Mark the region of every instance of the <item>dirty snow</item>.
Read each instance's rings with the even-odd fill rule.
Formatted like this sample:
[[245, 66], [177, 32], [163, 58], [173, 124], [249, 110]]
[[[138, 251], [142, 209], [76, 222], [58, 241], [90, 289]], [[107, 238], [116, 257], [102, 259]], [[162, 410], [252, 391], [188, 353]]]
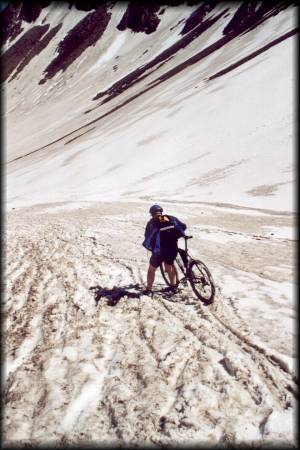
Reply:
[[[214, 303], [206, 308], [197, 300], [189, 286], [183, 286], [178, 294], [170, 296], [159, 291], [164, 286], [162, 277], [157, 273], [154, 298], [140, 294], [146, 280], [147, 252], [141, 247], [146, 205], [124, 202], [97, 204], [74, 210], [68, 205], [52, 208], [49, 204], [10, 211], [7, 245], [9, 292], [5, 309], [7, 320], [7, 357], [9, 362], [6, 393], [5, 428], [11, 442], [121, 443], [162, 445], [167, 444], [234, 442], [269, 443], [275, 441], [293, 444], [296, 387], [295, 310], [292, 279], [289, 274], [293, 267], [293, 242], [287, 239], [280, 243], [271, 236], [254, 244], [249, 233], [249, 216], [240, 216], [238, 227], [249, 235], [249, 241], [238, 241], [233, 249], [227, 240], [208, 240], [195, 228], [190, 246], [192, 255], [205, 261], [214, 276], [217, 292]], [[221, 231], [219, 224], [229, 229], [237, 226], [236, 217], [229, 212], [209, 216], [216, 234]], [[251, 216], [251, 226], [257, 229], [270, 225], [275, 218], [263, 215]], [[166, 209], [189, 223], [190, 208], [184, 204]], [[193, 207], [193, 222], [200, 222], [206, 209]], [[262, 274], [271, 255], [275, 268], [281, 268], [280, 276], [271, 266]], [[120, 287], [125, 293], [114, 303], [112, 298]], [[283, 227], [291, 221], [288, 215], [280, 218]], [[276, 427], [277, 420], [282, 420], [281, 427]], [[23, 303], [18, 309], [17, 298]]]

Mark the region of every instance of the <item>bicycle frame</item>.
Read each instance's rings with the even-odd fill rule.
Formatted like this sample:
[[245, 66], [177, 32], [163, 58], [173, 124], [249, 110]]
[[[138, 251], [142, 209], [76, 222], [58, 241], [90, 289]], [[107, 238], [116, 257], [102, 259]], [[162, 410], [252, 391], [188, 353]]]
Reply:
[[[177, 258], [176, 259], [177, 264], [184, 275], [184, 277], [180, 279], [178, 275], [178, 283], [183, 282], [188, 279], [187, 272], [188, 267], [190, 260], [191, 262], [191, 257], [188, 252], [187, 240], [192, 238], [192, 236], [184, 236], [185, 244], [185, 250], [178, 248], [178, 252], [181, 258], [180, 264]], [[182, 267], [181, 262], [182, 260], [183, 265]]]
[[[171, 280], [167, 278], [165, 271], [162, 263], [160, 266], [161, 273], [166, 283], [170, 287], [177, 287], [181, 283], [186, 286], [189, 282], [194, 292], [199, 299], [206, 304], [210, 304], [213, 300], [215, 295], [215, 286], [210, 271], [203, 262], [189, 255], [187, 245], [187, 240], [193, 237], [191, 236], [182, 236], [185, 240], [185, 248], [184, 250], [177, 247], [180, 257], [176, 257], [174, 266], [176, 273], [176, 285], [171, 284]], [[179, 271], [177, 265], [183, 274], [182, 278], [179, 277]]]
[[[189, 255], [187, 245], [187, 240], [193, 237], [191, 236], [182, 236], [185, 240], [185, 250], [178, 248], [178, 252], [180, 256], [176, 257], [174, 266], [176, 273], [176, 288], [181, 283], [186, 286], [189, 282], [191, 285], [192, 289], [198, 298], [205, 303], [209, 304], [213, 301], [215, 293], [215, 286], [210, 271], [203, 262]], [[160, 269], [163, 277], [167, 285], [172, 287], [163, 268], [163, 264], [161, 264]], [[177, 265], [183, 274], [183, 278], [179, 278], [179, 271]]]

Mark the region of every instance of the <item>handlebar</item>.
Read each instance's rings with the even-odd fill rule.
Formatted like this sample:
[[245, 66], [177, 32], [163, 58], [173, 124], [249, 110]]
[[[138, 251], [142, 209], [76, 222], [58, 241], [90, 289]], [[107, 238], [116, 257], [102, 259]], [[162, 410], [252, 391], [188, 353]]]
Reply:
[[184, 236], [183, 236], [185, 240], [187, 240], [193, 238], [193, 236], [191, 235], [186, 235]]

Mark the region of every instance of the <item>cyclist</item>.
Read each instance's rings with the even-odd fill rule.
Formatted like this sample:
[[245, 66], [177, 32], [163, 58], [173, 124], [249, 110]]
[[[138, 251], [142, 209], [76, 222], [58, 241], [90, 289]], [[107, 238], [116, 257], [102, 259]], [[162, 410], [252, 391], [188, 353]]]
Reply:
[[148, 250], [152, 252], [149, 263], [147, 275], [147, 284], [146, 289], [142, 292], [145, 294], [152, 294], [152, 287], [155, 277], [155, 272], [162, 262], [164, 262], [166, 272], [167, 272], [172, 286], [174, 286], [173, 291], [175, 291], [176, 279], [176, 271], [173, 263], [178, 253], [177, 240], [185, 235], [186, 225], [174, 216], [163, 214], [163, 209], [159, 204], [155, 204], [150, 207], [149, 212], [152, 218], [148, 222], [145, 229], [145, 239], [142, 245]]

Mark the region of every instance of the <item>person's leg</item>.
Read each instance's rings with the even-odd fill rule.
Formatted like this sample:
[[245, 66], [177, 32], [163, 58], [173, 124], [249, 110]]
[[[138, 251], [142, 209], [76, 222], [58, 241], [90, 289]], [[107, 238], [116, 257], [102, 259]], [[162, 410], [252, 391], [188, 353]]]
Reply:
[[155, 275], [156, 267], [155, 267], [150, 264], [149, 265], [149, 266], [147, 274], [147, 290], [152, 290], [153, 283], [155, 278]]
[[163, 257], [165, 269], [168, 274], [169, 279], [172, 286], [176, 286], [177, 278], [176, 280], [177, 276], [176, 270], [174, 264], [174, 262], [178, 252], [177, 245], [173, 245], [164, 250], [163, 255]]
[[155, 276], [155, 272], [157, 268], [160, 264], [161, 263], [161, 259], [158, 255], [152, 254], [150, 259], [149, 264], [147, 275], [147, 285], [146, 289], [148, 290], [152, 290], [152, 287], [154, 282]]
[[172, 265], [168, 264], [165, 262], [164, 264], [166, 272], [168, 273], [168, 278], [169, 276], [170, 283], [172, 286], [176, 286], [176, 270], [173, 264]]

